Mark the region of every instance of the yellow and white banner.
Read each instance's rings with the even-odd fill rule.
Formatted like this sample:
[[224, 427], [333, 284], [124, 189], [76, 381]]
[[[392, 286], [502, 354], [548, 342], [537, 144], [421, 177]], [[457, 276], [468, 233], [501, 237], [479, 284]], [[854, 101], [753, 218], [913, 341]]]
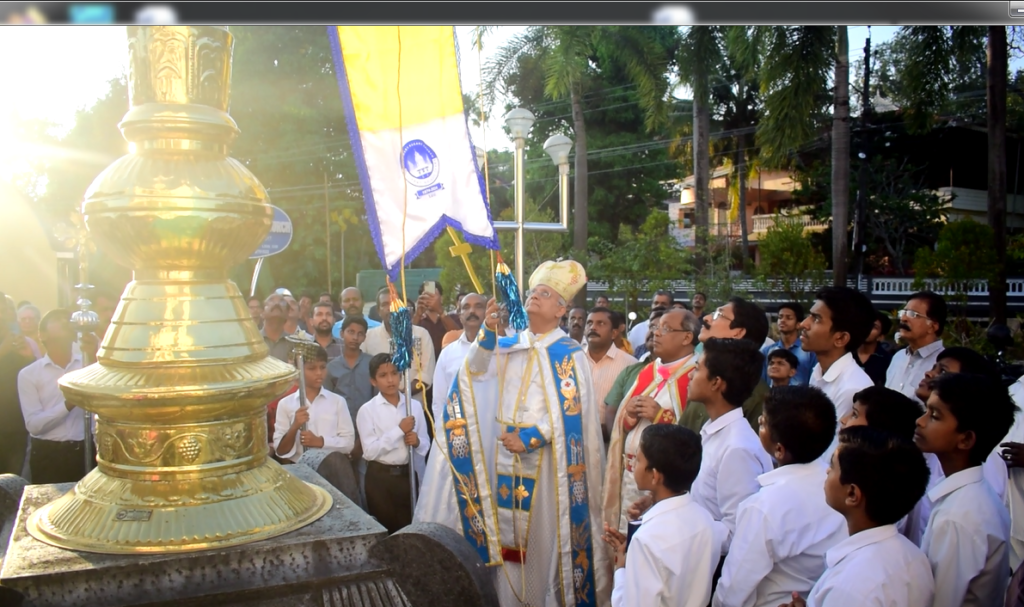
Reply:
[[484, 181], [479, 171], [464, 112], [454, 31], [452, 26], [328, 26], [336, 71], [354, 157], [363, 190], [370, 230], [381, 262], [393, 280], [397, 277], [404, 257], [406, 265], [423, 250], [449, 225], [461, 231], [468, 242], [493, 249], [499, 248], [486, 198]]

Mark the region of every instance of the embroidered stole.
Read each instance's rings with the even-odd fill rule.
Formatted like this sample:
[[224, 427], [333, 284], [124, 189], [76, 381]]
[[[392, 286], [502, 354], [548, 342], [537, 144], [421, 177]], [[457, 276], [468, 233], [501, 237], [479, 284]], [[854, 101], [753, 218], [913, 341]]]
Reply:
[[[476, 452], [477, 448], [483, 450], [471, 373], [468, 368], [468, 362], [464, 362], [462, 372], [457, 374], [448, 393], [447, 403], [443, 413], [443, 435], [444, 444], [440, 445], [442, 452], [436, 453], [434, 457], [442, 457], [447, 454], [463, 535], [487, 566], [501, 565], [499, 535], [487, 468], [482, 452]], [[468, 413], [463, 406], [464, 401], [472, 405]]]
[[[512, 465], [511, 471], [498, 460], [496, 500], [502, 539], [502, 558], [510, 562], [523, 562], [525, 553], [532, 505], [540, 488], [537, 483], [541, 468], [541, 458], [546, 456], [545, 447], [551, 447], [552, 479], [556, 484], [564, 473], [568, 487], [543, 487], [553, 493], [542, 498], [555, 500], [559, 520], [554, 521], [557, 527], [565, 517], [558, 502], [558, 495], [564, 491], [568, 499], [569, 538], [571, 550], [571, 571], [564, 571], [562, 558], [557, 559], [563, 575], [571, 575], [575, 605], [583, 607], [597, 606], [594, 564], [593, 533], [591, 527], [587, 473], [581, 403], [579, 399], [578, 376], [574, 354], [582, 349], [572, 338], [564, 337], [546, 347], [546, 358], [531, 347], [528, 356], [534, 357], [530, 375], [537, 373], [548, 378], [541, 365], [550, 365], [551, 378], [559, 384], [554, 390], [546, 389], [546, 395], [557, 395], [557, 412], [554, 402], [547, 402], [547, 417], [553, 425], [560, 420], [562, 433], [552, 427], [550, 443], [540, 435], [536, 425], [508, 426], [505, 430], [512, 433], [518, 429], [528, 452], [521, 455], [522, 466]], [[525, 376], [521, 379], [526, 390], [532, 378]], [[508, 342], [498, 340], [503, 347]]]
[[[661, 382], [655, 380], [660, 378], [655, 369], [656, 362], [652, 362], [643, 368], [617, 410], [611, 434], [605, 478], [603, 502], [604, 522], [613, 528], [618, 528], [620, 523], [622, 481], [626, 440], [630, 432], [624, 428], [625, 410], [626, 403], [632, 398], [639, 395], [648, 396], [656, 389]], [[672, 409], [662, 409], [657, 423], [676, 423], [687, 405], [685, 395], [688, 389], [689, 373], [694, 369], [697, 358], [692, 354], [690, 359], [680, 365], [668, 378], [664, 389], [672, 391]]]

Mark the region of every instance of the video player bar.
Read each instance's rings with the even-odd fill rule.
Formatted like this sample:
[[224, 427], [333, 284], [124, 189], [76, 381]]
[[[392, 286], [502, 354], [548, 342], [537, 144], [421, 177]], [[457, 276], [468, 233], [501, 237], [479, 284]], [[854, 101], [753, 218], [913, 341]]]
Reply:
[[506, 25], [551, 24], [580, 25], [696, 24], [709, 25], [980, 25], [1017, 24], [1024, 18], [1024, 1], [984, 1], [974, 0], [949, 2], [853, 1], [817, 2], [783, 1], [761, 2], [688, 2], [682, 3], [603, 1], [445, 1], [416, 2], [379, 0], [370, 2], [233, 2], [219, 1], [155, 3], [114, 2], [108, 3], [82, 2], [77, 3], [51, 2], [34, 3], [0, 2], [0, 23], [32, 23], [36, 22], [90, 24], [116, 23], [247, 24], [403, 24]]

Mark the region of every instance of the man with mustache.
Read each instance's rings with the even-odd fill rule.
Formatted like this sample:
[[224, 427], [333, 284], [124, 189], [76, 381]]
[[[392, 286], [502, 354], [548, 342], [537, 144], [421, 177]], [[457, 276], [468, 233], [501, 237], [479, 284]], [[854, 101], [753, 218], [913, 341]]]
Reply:
[[343, 343], [332, 335], [333, 319], [333, 306], [329, 303], [319, 302], [312, 307], [312, 317], [310, 321], [315, 332], [314, 338], [317, 343], [326, 350], [329, 362], [341, 355]]
[[436, 387], [432, 395], [433, 420], [437, 421], [440, 417], [447, 400], [448, 390], [459, 369], [463, 366], [470, 347], [476, 339], [482, 325], [487, 302], [483, 295], [471, 293], [463, 297], [460, 309], [460, 319], [464, 330], [458, 340], [445, 346], [438, 357], [436, 362], [432, 385]]
[[361, 292], [357, 287], [347, 287], [341, 293], [339, 297], [343, 314], [341, 319], [335, 318], [335, 324], [333, 325], [332, 334], [337, 339], [341, 340], [342, 324], [344, 318], [355, 317], [362, 317], [366, 322], [367, 330], [380, 326], [380, 322], [371, 319], [364, 316], [363, 309], [364, 304]]
[[[626, 509], [642, 495], [634, 482], [633, 471], [642, 432], [651, 424], [675, 424], [687, 406], [690, 372], [694, 369], [696, 334], [699, 320], [693, 313], [686, 310], [671, 309], [665, 312], [654, 326], [653, 338], [657, 359], [643, 367], [619, 406], [612, 425], [603, 501], [604, 523], [622, 533], [626, 533]], [[595, 374], [595, 388], [598, 382]]]
[[301, 330], [305, 331], [301, 326], [300, 310], [298, 301], [294, 297], [289, 294], [284, 296], [286, 302], [288, 306], [288, 313], [286, 322], [284, 326], [285, 333], [291, 335]]
[[905, 306], [898, 314], [899, 337], [907, 344], [906, 348], [896, 352], [893, 356], [886, 373], [885, 387], [898, 391], [909, 397], [914, 398], [918, 387], [925, 374], [935, 366], [938, 355], [945, 349], [941, 337], [946, 320], [947, 306], [943, 297], [931, 291], [922, 291], [912, 295]]
[[585, 329], [585, 325], [587, 321], [587, 313], [586, 309], [580, 306], [575, 306], [570, 310], [568, 318], [568, 332], [570, 337], [586, 349], [586, 343], [584, 337]]
[[[604, 400], [606, 416], [602, 421], [602, 426], [611, 429], [619, 407], [641, 371], [657, 355], [654, 350], [654, 333], [660, 322], [660, 318], [665, 313], [664, 309], [653, 312], [649, 325], [649, 331], [647, 337], [644, 358], [620, 372]], [[605, 440], [610, 440], [610, 431]]]
[[269, 355], [285, 362], [289, 362], [293, 346], [285, 339], [285, 325], [288, 320], [289, 310], [289, 305], [284, 296], [274, 292], [264, 300], [263, 318], [264, 324], [261, 333], [270, 351]]
[[602, 424], [607, 436], [610, 428], [603, 422], [607, 421], [607, 408], [604, 401], [619, 374], [627, 367], [636, 363], [637, 359], [619, 349], [614, 343], [615, 330], [613, 313], [610, 309], [597, 307], [590, 311], [585, 324], [586, 352], [591, 368], [596, 400], [600, 407]]

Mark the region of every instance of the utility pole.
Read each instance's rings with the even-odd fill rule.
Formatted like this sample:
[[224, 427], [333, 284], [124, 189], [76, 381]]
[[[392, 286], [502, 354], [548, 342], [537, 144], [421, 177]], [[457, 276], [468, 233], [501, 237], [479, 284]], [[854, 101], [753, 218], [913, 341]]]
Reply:
[[860, 162], [858, 178], [858, 192], [856, 204], [854, 228], [854, 248], [856, 268], [856, 286], [859, 290], [863, 269], [866, 246], [866, 218], [869, 181], [869, 157], [870, 153], [869, 134], [869, 127], [872, 110], [871, 99], [870, 78], [871, 74], [870, 27], [868, 25], [868, 36], [865, 41], [864, 54], [864, 65], [860, 138]]

